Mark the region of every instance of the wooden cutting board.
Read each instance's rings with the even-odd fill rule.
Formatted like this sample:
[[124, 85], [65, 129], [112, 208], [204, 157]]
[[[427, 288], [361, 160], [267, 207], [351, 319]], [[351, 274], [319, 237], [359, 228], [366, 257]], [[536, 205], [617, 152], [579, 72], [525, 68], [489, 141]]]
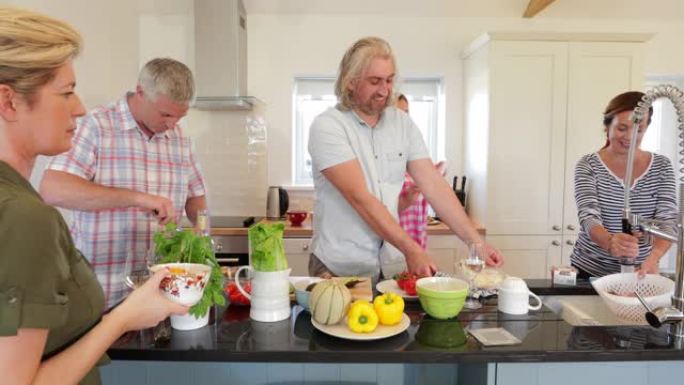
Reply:
[[351, 279], [361, 280], [355, 286], [349, 289], [351, 293], [352, 300], [366, 300], [372, 303], [373, 297], [373, 292], [370, 277], [336, 277], [332, 279], [339, 280], [345, 282]]

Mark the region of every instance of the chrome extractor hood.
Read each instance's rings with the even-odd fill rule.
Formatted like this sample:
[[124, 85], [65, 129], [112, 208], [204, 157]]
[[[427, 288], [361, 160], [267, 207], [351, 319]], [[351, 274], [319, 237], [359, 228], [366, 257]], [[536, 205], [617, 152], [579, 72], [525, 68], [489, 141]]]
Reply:
[[256, 103], [260, 103], [256, 97], [245, 96], [247, 92], [247, 33], [246, 12], [241, 0], [194, 0], [195, 34], [195, 77], [197, 94], [193, 107], [202, 110], [248, 110], [253, 108]]

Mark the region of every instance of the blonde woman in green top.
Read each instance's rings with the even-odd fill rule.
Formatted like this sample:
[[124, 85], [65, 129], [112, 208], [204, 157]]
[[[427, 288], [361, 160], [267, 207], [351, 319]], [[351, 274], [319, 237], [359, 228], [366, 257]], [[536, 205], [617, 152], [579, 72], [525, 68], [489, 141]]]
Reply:
[[74, 90], [76, 84], [72, 61], [80, 50], [81, 38], [73, 28], [62, 22], [36, 13], [9, 7], [0, 7], [0, 371], [3, 384], [55, 383], [66, 384], [96, 384], [100, 382], [96, 364], [105, 354], [108, 347], [125, 332], [153, 326], [170, 314], [185, 314], [188, 308], [170, 302], [163, 297], [157, 286], [168, 272], [159, 272], [111, 312], [101, 317], [103, 306], [103, 293], [88, 263], [73, 245], [68, 229], [59, 212], [44, 202], [28, 182], [37, 155], [55, 155], [70, 149], [76, 118], [85, 114], [84, 108]]

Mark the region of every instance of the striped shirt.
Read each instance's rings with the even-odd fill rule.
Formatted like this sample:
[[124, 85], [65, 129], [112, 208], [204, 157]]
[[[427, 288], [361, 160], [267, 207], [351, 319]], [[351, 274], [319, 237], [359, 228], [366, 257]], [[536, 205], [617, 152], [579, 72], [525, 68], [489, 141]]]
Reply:
[[[71, 150], [52, 159], [49, 169], [67, 172], [103, 186], [124, 188], [164, 197], [171, 200], [178, 215], [183, 214], [187, 198], [206, 195], [204, 180], [192, 150], [190, 138], [184, 137], [179, 126], [148, 138], [137, 124], [129, 108], [126, 96], [114, 103], [96, 108], [78, 121]], [[145, 253], [152, 247], [152, 234], [157, 228], [157, 220], [143, 208], [131, 207], [88, 211], [74, 211], [70, 228], [75, 244], [91, 263], [105, 292], [107, 309], [125, 297], [126, 290], [123, 283], [126, 258], [130, 255], [144, 261]]]
[[[427, 246], [427, 214], [428, 216], [427, 202], [423, 194], [418, 194], [414, 201], [407, 207], [403, 211], [399, 212], [399, 221], [401, 226], [407, 233], [414, 240], [425, 250]], [[408, 189], [412, 187], [415, 184], [412, 178], [407, 174], [400, 194], [403, 197], [408, 194]]]
[[[603, 162], [597, 152], [581, 157], [575, 168], [575, 196], [580, 226], [580, 232], [571, 257], [572, 264], [594, 276], [602, 276], [620, 272], [620, 265], [617, 258], [612, 256], [593, 241], [590, 236], [590, 231], [594, 226], [601, 225], [610, 233], [618, 233], [622, 231], [624, 192], [623, 180], [614, 175]], [[630, 203], [632, 212], [644, 218], [671, 221], [673, 226], [664, 230], [674, 233], [678, 214], [676, 199], [674, 171], [671, 162], [667, 157], [657, 154], [651, 154], [651, 160], [646, 172], [636, 179], [630, 193]], [[652, 251], [652, 244], [646, 242], [642, 239], [639, 243], [639, 254], [636, 260], [638, 264], [642, 263]]]

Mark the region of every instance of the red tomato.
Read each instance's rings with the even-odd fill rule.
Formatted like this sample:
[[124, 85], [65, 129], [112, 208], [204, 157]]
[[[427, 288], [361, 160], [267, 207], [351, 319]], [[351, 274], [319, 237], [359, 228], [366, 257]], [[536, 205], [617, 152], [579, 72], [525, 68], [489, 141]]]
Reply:
[[405, 271], [401, 273], [394, 276], [398, 286], [409, 295], [416, 295], [415, 283], [417, 279], [417, 275], [407, 272], [409, 271]]
[[[249, 305], [250, 303], [249, 299], [242, 294], [238, 289], [236, 284], [234, 282], [230, 282], [225, 286], [225, 291], [231, 304], [244, 305]], [[251, 293], [251, 282], [247, 282], [241, 286], [247, 293]]]
[[407, 270], [403, 272], [395, 275], [394, 278], [397, 283], [398, 287], [403, 290], [404, 290], [404, 286], [406, 279], [410, 279], [411, 275]]
[[411, 278], [413, 279], [406, 280], [404, 281], [404, 285], [403, 289], [406, 293], [407, 294], [413, 296], [417, 295], [416, 286], [416, 278]]
[[227, 295], [229, 295], [237, 291], [237, 288], [236, 284], [232, 281], [227, 284], [226, 285], [224, 290]]

